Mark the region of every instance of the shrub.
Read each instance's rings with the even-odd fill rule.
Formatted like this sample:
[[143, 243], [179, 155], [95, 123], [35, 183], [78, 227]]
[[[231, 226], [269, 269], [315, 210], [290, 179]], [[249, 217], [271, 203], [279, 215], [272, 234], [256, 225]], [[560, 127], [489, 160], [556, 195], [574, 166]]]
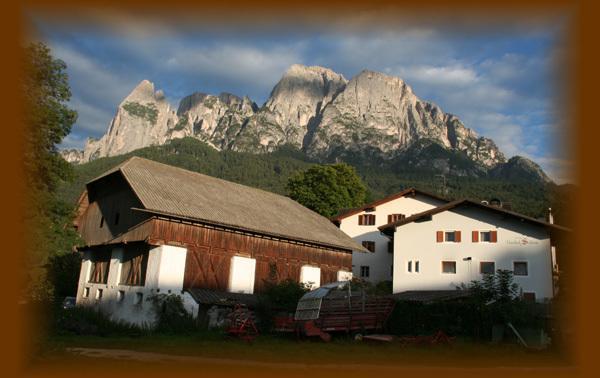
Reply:
[[148, 327], [140, 327], [127, 322], [111, 320], [109, 316], [103, 312], [95, 308], [79, 306], [69, 309], [64, 309], [58, 305], [54, 307], [53, 316], [53, 324], [52, 331], [57, 334], [70, 334], [83, 335], [106, 336], [139, 336], [149, 331]]
[[164, 333], [184, 333], [189, 332], [198, 328], [196, 320], [185, 308], [182, 300], [179, 295], [171, 294], [157, 294], [146, 299], [152, 303], [156, 317], [156, 321], [154, 329], [155, 332]]
[[310, 289], [307, 285], [288, 279], [278, 283], [266, 282], [266, 287], [262, 294], [258, 295], [258, 301], [256, 309], [256, 314], [259, 320], [258, 327], [261, 332], [270, 332], [273, 325], [273, 317], [278, 313], [295, 313], [298, 301]]

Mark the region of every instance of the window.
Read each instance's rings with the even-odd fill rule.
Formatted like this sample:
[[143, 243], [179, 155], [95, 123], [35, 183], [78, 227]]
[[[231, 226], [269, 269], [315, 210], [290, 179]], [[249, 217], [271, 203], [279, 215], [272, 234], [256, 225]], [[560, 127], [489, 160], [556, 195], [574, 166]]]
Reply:
[[100, 228], [103, 228], [104, 222], [104, 218], [102, 215], [100, 222]]
[[358, 216], [358, 224], [361, 225], [375, 225], [375, 219], [376, 219], [374, 214], [363, 214]]
[[[228, 288], [229, 292], [252, 294], [254, 289], [256, 266], [256, 259], [242, 256], [232, 256], [230, 264], [229, 279]], [[306, 277], [305, 267], [302, 267], [300, 277], [301, 282], [306, 283]]]
[[388, 217], [388, 223], [393, 223], [406, 218], [407, 217], [403, 214], [389, 214]]
[[438, 243], [445, 242], [453, 243], [454, 242], [461, 242], [461, 231], [437, 231], [436, 234], [436, 240]]
[[88, 298], [90, 293], [90, 289], [89, 287], [85, 287], [84, 289], [83, 296], [84, 298]]
[[495, 270], [495, 263], [493, 262], [480, 262], [480, 274], [494, 274]]
[[479, 238], [481, 242], [490, 242], [491, 240], [491, 232], [489, 231], [482, 231], [478, 234], [480, 234], [480, 238]]
[[120, 284], [132, 286], [144, 286], [145, 282], [146, 270], [148, 262], [148, 252], [146, 248], [142, 249], [129, 249], [124, 251], [121, 266]]
[[407, 262], [407, 272], [412, 273], [410, 272], [418, 273], [419, 271], [420, 266], [419, 265], [419, 261], [416, 261], [412, 260]]
[[140, 305], [141, 307], [143, 300], [143, 293], [139, 292], [137, 292], [134, 298], [133, 304], [136, 305]]
[[117, 294], [117, 301], [119, 302], [123, 302], [125, 296], [125, 292], [123, 290], [119, 290]]
[[370, 269], [369, 266], [361, 266], [360, 269], [360, 277], [363, 278], [368, 278], [370, 273]]
[[494, 231], [478, 231], [474, 230], [476, 231], [472, 231], [472, 241], [475, 242], [496, 243], [497, 241], [497, 231], [493, 230]]
[[528, 274], [528, 263], [526, 262], [514, 262], [513, 265], [513, 274], [516, 276], [527, 276]]
[[456, 274], [456, 262], [454, 261], [442, 261], [442, 273], [451, 274]]
[[103, 289], [97, 289], [96, 292], [96, 300], [100, 300], [102, 298], [103, 294]]
[[362, 241], [362, 246], [364, 247], [371, 252], [375, 252], [375, 242], [373, 241]]
[[529, 302], [534, 302], [536, 301], [536, 297], [535, 292], [523, 292], [522, 297], [523, 300]]
[[89, 281], [91, 283], [97, 283], [106, 284], [107, 282], [109, 266], [110, 257], [105, 254], [99, 257], [97, 252], [93, 254], [91, 261], [92, 262], [91, 271]]

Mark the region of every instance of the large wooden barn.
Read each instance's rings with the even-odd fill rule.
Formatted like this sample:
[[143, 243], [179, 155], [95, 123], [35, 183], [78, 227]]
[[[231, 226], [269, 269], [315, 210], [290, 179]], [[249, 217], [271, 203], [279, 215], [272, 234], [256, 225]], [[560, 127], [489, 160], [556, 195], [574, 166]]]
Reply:
[[260, 292], [266, 283], [291, 279], [314, 286], [351, 278], [353, 250], [369, 253], [325, 218], [286, 197], [137, 157], [133, 157], [88, 183], [81, 197], [76, 226], [86, 245], [80, 248], [83, 255], [77, 298], [77, 304], [98, 306], [116, 318], [136, 323], [152, 322], [150, 296], [160, 293], [180, 294], [187, 306], [193, 309], [194, 301], [190, 293], [195, 289], [210, 289], [218, 292], [249, 293]]

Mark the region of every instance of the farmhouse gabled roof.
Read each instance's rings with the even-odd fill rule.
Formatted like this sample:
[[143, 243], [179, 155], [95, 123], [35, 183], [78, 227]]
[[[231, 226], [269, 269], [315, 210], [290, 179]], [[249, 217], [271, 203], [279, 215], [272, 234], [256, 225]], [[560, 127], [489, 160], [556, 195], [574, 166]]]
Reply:
[[358, 244], [324, 217], [301, 205], [288, 197], [179, 168], [138, 157], [132, 157], [116, 167], [87, 183], [88, 188], [98, 183], [104, 177], [120, 172], [142, 204], [144, 211], [164, 216], [189, 220], [302, 242], [340, 249], [366, 252], [365, 248]]
[[478, 208], [487, 211], [495, 212], [525, 222], [531, 223], [545, 227], [552, 230], [568, 232], [572, 231], [568, 228], [536, 219], [522, 214], [497, 207], [466, 199], [459, 199], [438, 207], [419, 213], [410, 216], [410, 217], [378, 227], [379, 230], [385, 233], [393, 232], [396, 228], [425, 218], [433, 215], [459, 207], [470, 206]]
[[331, 221], [339, 221], [343, 219], [361, 212], [367, 209], [376, 207], [391, 201], [407, 196], [413, 196], [417, 194], [429, 197], [433, 199], [438, 200], [444, 202], [449, 202], [449, 200], [433, 194], [413, 188], [412, 187], [393, 194], [378, 200], [371, 202], [360, 207], [346, 210], [335, 216], [331, 218], [330, 217]]

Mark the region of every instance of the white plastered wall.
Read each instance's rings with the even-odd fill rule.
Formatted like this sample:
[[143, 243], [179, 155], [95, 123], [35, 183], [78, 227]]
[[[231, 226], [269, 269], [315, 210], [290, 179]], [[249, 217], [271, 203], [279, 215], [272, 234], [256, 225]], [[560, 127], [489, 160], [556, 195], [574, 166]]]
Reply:
[[[392, 281], [391, 267], [393, 263], [393, 254], [388, 252], [388, 245], [389, 239], [378, 230], [378, 227], [387, 224], [388, 214], [403, 214], [407, 216], [425, 211], [444, 204], [446, 202], [418, 194], [414, 196], [407, 196], [399, 198], [377, 206], [373, 212], [361, 212], [350, 216], [341, 220], [340, 229], [360, 244], [364, 241], [375, 241], [375, 253], [354, 252], [352, 256], [353, 276], [360, 279], [360, 266], [369, 266], [370, 274], [368, 281], [375, 283], [382, 281]], [[358, 219], [360, 214], [374, 214], [376, 217], [375, 225], [358, 225]]]
[[[542, 227], [530, 224], [511, 217], [505, 217], [475, 208], [458, 208], [453, 211], [447, 211], [433, 215], [431, 221], [415, 222], [398, 227], [394, 235], [394, 269], [393, 292], [397, 293], [409, 290], [453, 290], [462, 283], [468, 283], [473, 280], [480, 280], [483, 276], [480, 272], [480, 262], [495, 262], [495, 269], [513, 270], [513, 261], [524, 261], [528, 262], [528, 276], [515, 276], [515, 282], [526, 292], [534, 292], [538, 301], [552, 297], [552, 261], [549, 234]], [[472, 230], [485, 231], [497, 230], [497, 243], [472, 242]], [[438, 243], [436, 239], [436, 231], [461, 230], [461, 243], [446, 242]], [[456, 274], [442, 273], [442, 261], [456, 261]], [[413, 261], [413, 273], [408, 272], [407, 267], [408, 261]], [[419, 273], [414, 273], [414, 261], [419, 261]]]
[[[141, 325], [145, 324], [152, 325], [155, 319], [152, 303], [147, 299], [153, 295], [162, 293], [182, 295], [183, 282], [187, 249], [180, 247], [164, 245], [150, 249], [149, 253], [144, 286], [132, 286], [120, 284], [121, 266], [123, 258], [123, 249], [117, 246], [112, 250], [107, 283], [103, 284], [88, 283], [91, 266], [91, 251], [86, 251], [83, 255], [77, 297], [77, 305], [93, 306], [110, 315], [112, 319]], [[192, 313], [198, 309], [183, 295], [184, 305]], [[102, 290], [102, 299], [96, 299], [98, 290]], [[83, 296], [87, 288], [89, 292], [89, 297]]]

